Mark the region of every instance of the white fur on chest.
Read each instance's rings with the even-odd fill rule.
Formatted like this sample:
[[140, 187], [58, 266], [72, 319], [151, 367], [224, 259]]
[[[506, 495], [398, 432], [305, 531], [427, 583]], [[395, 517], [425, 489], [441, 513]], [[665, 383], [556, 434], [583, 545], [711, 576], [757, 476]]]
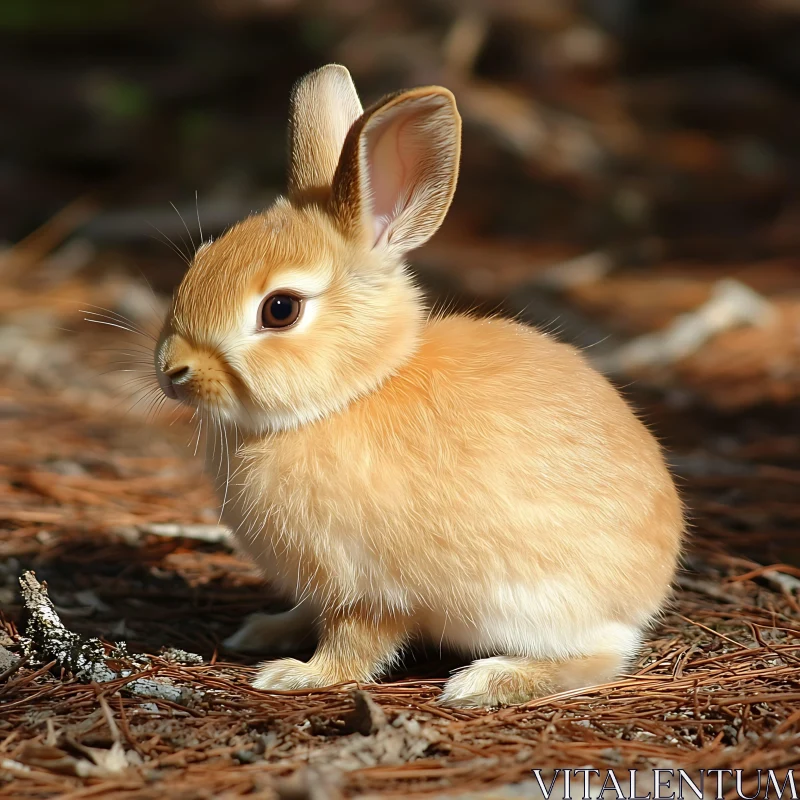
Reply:
[[301, 491], [302, 481], [289, 492], [279, 490], [279, 476], [259, 473], [257, 481], [248, 476], [246, 465], [228, 490], [228, 497], [223, 512], [223, 519], [232, 530], [238, 544], [257, 564], [265, 576], [298, 601], [322, 595], [342, 603], [367, 603], [378, 612], [411, 612], [414, 606], [413, 593], [388, 574], [380, 549], [369, 546], [369, 532], [359, 530], [359, 516], [355, 508], [351, 527], [343, 526], [341, 520], [335, 521], [314, 501], [313, 492]]

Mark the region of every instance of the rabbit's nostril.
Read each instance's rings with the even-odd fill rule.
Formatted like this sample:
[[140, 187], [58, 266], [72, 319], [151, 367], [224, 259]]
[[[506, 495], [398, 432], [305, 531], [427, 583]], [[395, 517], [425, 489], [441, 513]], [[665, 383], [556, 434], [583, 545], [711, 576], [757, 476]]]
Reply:
[[178, 366], [164, 372], [173, 384], [180, 384], [186, 381], [190, 375], [190, 366]]

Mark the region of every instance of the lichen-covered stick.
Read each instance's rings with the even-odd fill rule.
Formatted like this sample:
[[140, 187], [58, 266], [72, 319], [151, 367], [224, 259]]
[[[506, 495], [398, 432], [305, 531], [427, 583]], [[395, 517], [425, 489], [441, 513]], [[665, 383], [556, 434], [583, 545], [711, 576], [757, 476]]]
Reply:
[[[125, 678], [124, 690], [139, 696], [162, 699], [187, 705], [195, 701], [196, 693], [189, 689], [177, 687], [168, 682], [142, 677], [132, 677], [148, 663], [146, 658], [129, 656], [125, 644], [119, 643], [111, 654], [107, 654], [104, 644], [97, 638], [87, 638], [66, 629], [48, 595], [46, 584], [40, 584], [32, 571], [26, 571], [19, 579], [24, 605], [28, 616], [26, 650], [40, 660], [53, 663], [56, 667], [72, 674], [81, 682], [104, 684]], [[116, 670], [109, 667], [109, 661], [117, 664]], [[184, 656], [195, 656], [185, 652]]]

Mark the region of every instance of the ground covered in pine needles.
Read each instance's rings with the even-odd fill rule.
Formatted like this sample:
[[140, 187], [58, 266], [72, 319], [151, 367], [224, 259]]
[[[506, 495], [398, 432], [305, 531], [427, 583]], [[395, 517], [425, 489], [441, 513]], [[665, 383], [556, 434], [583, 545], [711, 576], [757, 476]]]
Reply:
[[[530, 779], [531, 768], [741, 768], [744, 792], [754, 792], [757, 770], [800, 764], [800, 571], [798, 561], [800, 450], [796, 410], [774, 407], [717, 413], [661, 393], [631, 395], [666, 444], [692, 516], [691, 543], [670, 610], [652, 634], [632, 672], [612, 684], [490, 712], [443, 709], [435, 704], [449, 670], [461, 662], [419, 651], [397, 673], [380, 685], [268, 694], [249, 688], [256, 661], [227, 654], [219, 644], [249, 613], [279, 607], [251, 565], [230, 549], [219, 526], [213, 492], [192, 455], [193, 428], [186, 415], [154, 414], [146, 383], [128, 385], [111, 371], [122, 357], [134, 370], [147, 343], [112, 328], [85, 325], [75, 309], [101, 305], [142, 321], [160, 301], [121, 273], [105, 269], [103, 279], [48, 281], [46, 267], [28, 288], [3, 289], [0, 345], [4, 368], [0, 377], [0, 607], [0, 797], [127, 798], [443, 796], [492, 790]], [[84, 682], [25, 644], [26, 620], [18, 580], [29, 569], [46, 586], [63, 625], [75, 634], [103, 639], [114, 680]], [[112, 648], [125, 641], [127, 654]]]

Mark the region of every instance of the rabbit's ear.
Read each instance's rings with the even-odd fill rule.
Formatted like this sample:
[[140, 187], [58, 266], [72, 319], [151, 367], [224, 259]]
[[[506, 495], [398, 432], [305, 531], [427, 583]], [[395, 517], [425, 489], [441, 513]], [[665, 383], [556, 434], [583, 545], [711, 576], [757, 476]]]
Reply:
[[341, 65], [331, 64], [310, 73], [297, 81], [292, 90], [289, 118], [289, 169], [288, 182], [289, 196], [295, 200], [330, 188], [346, 136], [353, 123], [362, 113], [362, 107], [348, 70]]
[[399, 255], [419, 246], [429, 239], [442, 223], [454, 194], [459, 169], [461, 122], [452, 93], [441, 87], [424, 87], [390, 96], [366, 111], [352, 127], [346, 139], [332, 189], [330, 210], [345, 233], [372, 247], [384, 248]]

